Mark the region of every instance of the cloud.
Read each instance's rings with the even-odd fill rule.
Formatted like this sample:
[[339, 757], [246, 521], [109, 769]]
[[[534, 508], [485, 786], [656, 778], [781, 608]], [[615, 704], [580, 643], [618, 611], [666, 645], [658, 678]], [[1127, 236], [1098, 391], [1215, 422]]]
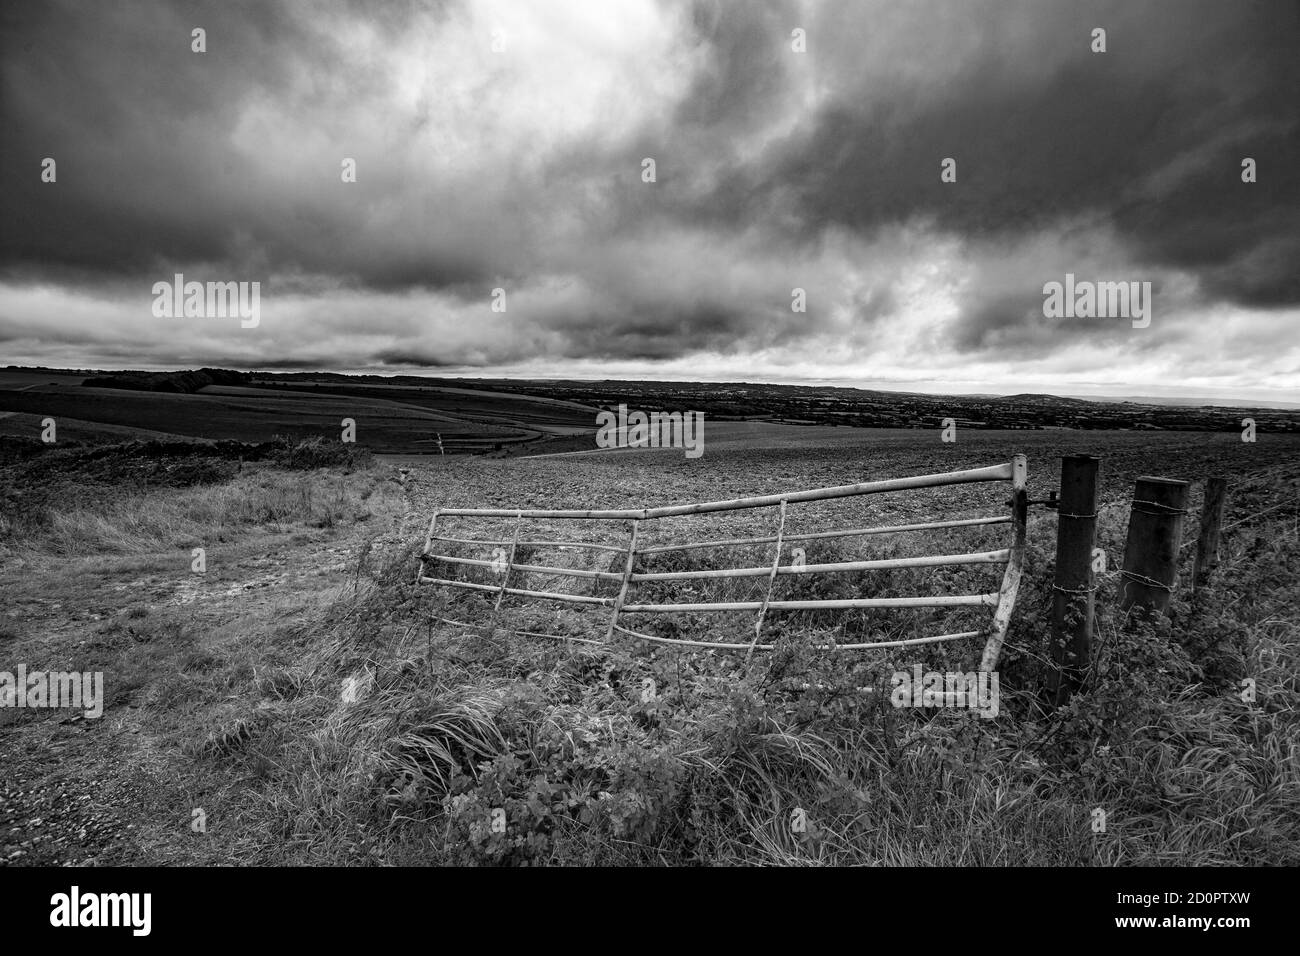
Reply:
[[[631, 368], [712, 367], [778, 377], [798, 368], [852, 377], [985, 374], [1005, 383], [1018, 363], [1065, 369], [1081, 356], [1134, 378], [1208, 352], [1207, 315], [1231, 315], [1240, 342], [1256, 342], [1300, 307], [1300, 128], [1296, 6], [1286, 3], [1148, 2], [813, 2], [373, 3], [333, 1], [308, 4], [234, 2], [11, 5], [4, 9], [1, 173], [0, 338], [36, 361], [135, 354], [138, 364], [293, 364], [567, 369], [623, 363]], [[178, 271], [199, 279], [262, 281], [264, 321], [254, 337], [220, 325], [172, 324], [162, 334], [148, 310], [150, 285]], [[1064, 276], [1152, 281], [1157, 311], [1151, 330], [1043, 321], [1042, 284]], [[1295, 348], [1278, 345], [1255, 360], [1280, 387], [1300, 388]], [[487, 307], [493, 287], [507, 289], [509, 311], [501, 317]], [[40, 182], [40, 163], [56, 157], [58, 183]], [[193, 27], [207, 29], [207, 53], [190, 52]], [[1244, 156], [1257, 160], [1258, 183], [1240, 181]], [[944, 157], [957, 160], [957, 183], [939, 181]], [[1107, 53], [1091, 52], [1091, 30], [1107, 29]], [[806, 289], [808, 312], [790, 311], [792, 288]], [[356, 160], [357, 183], [341, 182], [342, 159]], [[643, 158], [655, 158], [658, 182], [641, 181]], [[806, 31], [807, 53], [791, 49], [792, 29]]]

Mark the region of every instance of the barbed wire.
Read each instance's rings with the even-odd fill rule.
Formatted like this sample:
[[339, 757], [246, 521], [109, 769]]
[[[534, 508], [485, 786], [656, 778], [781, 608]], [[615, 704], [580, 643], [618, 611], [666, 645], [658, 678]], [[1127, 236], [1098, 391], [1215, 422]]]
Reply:
[[1140, 508], [1134, 507], [1131, 510], [1136, 512], [1155, 515], [1164, 515], [1173, 514], [1186, 516], [1192, 513], [1190, 509], [1177, 509], [1159, 502], [1133, 498], [1131, 504], [1136, 505], [1140, 504], [1149, 505], [1160, 510], [1152, 511], [1146, 511]]
[[1140, 584], [1146, 586], [1163, 590], [1172, 594], [1176, 590], [1175, 586], [1165, 584], [1152, 578], [1134, 572], [1121, 569], [1119, 573], [1121, 576]]
[[1254, 512], [1246, 516], [1223, 527], [1220, 531], [1226, 531], [1262, 516], [1289, 506], [1296, 506], [1300, 507], [1300, 502], [1283, 502], [1268, 508]]
[[1093, 585], [1092, 587], [1074, 588], [1068, 588], [1053, 584], [1052, 590], [1068, 594], [1079, 595], [1090, 595], [1096, 593], [1099, 589], [1100, 585]]

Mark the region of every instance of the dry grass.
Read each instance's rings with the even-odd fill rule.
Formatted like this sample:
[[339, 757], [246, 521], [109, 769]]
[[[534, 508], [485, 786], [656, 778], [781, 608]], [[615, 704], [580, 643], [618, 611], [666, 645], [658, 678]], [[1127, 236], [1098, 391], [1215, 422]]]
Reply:
[[46, 527], [17, 539], [10, 537], [0, 549], [0, 559], [90, 555], [142, 555], [230, 540], [253, 531], [276, 534], [296, 526], [331, 527], [364, 512], [363, 485], [345, 474], [297, 474], [265, 469], [220, 485], [172, 489], [121, 489], [91, 507], [73, 501], [50, 514]]

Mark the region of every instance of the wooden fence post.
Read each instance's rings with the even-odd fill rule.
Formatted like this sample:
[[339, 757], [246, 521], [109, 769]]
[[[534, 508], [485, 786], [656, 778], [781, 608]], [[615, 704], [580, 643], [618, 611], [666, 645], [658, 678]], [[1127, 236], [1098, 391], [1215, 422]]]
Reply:
[[1186, 481], [1153, 477], [1139, 477], [1136, 481], [1130, 516], [1122, 571], [1121, 610], [1127, 612], [1134, 608], [1163, 613], [1169, 605], [1176, 582], [1178, 557], [1189, 487]]
[[1012, 480], [1011, 517], [1013, 539], [1008, 561], [998, 593], [998, 603], [991, 626], [991, 631], [981, 657], [980, 670], [989, 673], [996, 671], [1022, 577], [1027, 538], [1028, 503], [1027, 488], [1027, 456], [1018, 453], [1012, 460]]
[[1051, 646], [1054, 669], [1049, 676], [1049, 692], [1055, 706], [1060, 706], [1079, 685], [1090, 658], [1095, 606], [1095, 578], [1093, 565], [1097, 512], [1097, 481], [1100, 459], [1088, 454], [1062, 457], [1051, 631]]
[[753, 651], [760, 637], [763, 621], [767, 611], [780, 563], [787, 512], [787, 502], [783, 500], [780, 504], [779, 520], [775, 544], [773, 561], [771, 572], [768, 577], [768, 585], [762, 605], [759, 610], [754, 626], [755, 636], [746, 655], [747, 662], [752, 656]]
[[1206, 482], [1200, 520], [1200, 528], [1193, 576], [1194, 590], [1202, 587], [1208, 583], [1211, 573], [1218, 563], [1218, 553], [1220, 533], [1226, 506], [1227, 478], [1211, 477]]

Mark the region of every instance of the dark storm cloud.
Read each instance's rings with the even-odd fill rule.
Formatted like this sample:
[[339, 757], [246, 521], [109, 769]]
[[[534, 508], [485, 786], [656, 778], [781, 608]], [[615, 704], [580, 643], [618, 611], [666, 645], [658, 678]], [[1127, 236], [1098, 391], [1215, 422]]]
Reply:
[[[1106, 228], [1128, 259], [1126, 272], [1094, 278], [1148, 279], [1159, 269], [1187, 270], [1200, 279], [1205, 300], [1264, 307], [1300, 304], [1300, 118], [1300, 6], [1270, 3], [1235, 6], [1218, 3], [986, 3], [965, 4], [954, 18], [952, 4], [913, 4], [905, 31], [890, 32], [892, 60], [933, 65], [901, 78], [881, 69], [835, 92], [807, 122], [748, 162], [736, 157], [727, 134], [755, 123], [756, 113], [791, 108], [781, 95], [792, 65], [786, 27], [799, 19], [755, 5], [725, 8], [708, 39], [714, 54], [666, 128], [647, 132], [616, 158], [600, 151], [565, 161], [571, 171], [599, 164], [632, 168], [640, 155], [657, 155], [663, 189], [653, 196], [609, 188], [610, 215], [626, 230], [657, 216], [720, 232], [766, 222], [777, 242], [797, 237], [811, 244], [832, 224], [869, 236], [885, 225], [921, 218], [978, 246], [1072, 229], [1078, 220]], [[1082, 265], [1081, 258], [1065, 247], [1061, 256], [1012, 290], [975, 291], [956, 326], [958, 345], [977, 350], [1003, 334], [1041, 324], [1042, 284]], [[824, 6], [809, 27], [810, 56], [848, 63], [875, 26], [869, 11]], [[1241, 160], [1249, 155], [1267, 174], [1251, 185], [1241, 181]], [[947, 156], [958, 160], [958, 186], [940, 182], [939, 161]], [[1091, 29], [1107, 28], [1107, 53], [1090, 50]], [[950, 21], [937, 44], [930, 19]]]
[[[346, 276], [379, 289], [478, 282], [509, 259], [515, 244], [481, 225], [491, 217], [472, 197], [446, 209], [439, 194], [420, 194], [403, 203], [400, 171], [386, 167], [371, 144], [353, 141], [305, 162], [310, 179], [292, 175], [268, 153], [295, 145], [267, 142], [267, 150], [231, 148], [241, 111], [291, 96], [297, 108], [327, 117], [339, 104], [384, 93], [382, 74], [367, 57], [347, 59], [347, 40], [330, 32], [342, 14], [332, 5], [290, 8], [270, 3], [150, 3], [6, 7], [3, 110], [8, 134], [0, 165], [7, 184], [0, 209], [8, 225], [0, 242], [0, 268], [13, 277], [57, 271], [65, 281], [86, 280], [206, 264], [225, 273], [282, 270]], [[337, 190], [341, 156], [354, 156], [368, 173], [349, 194]], [[383, 232], [358, 243], [357, 224], [385, 201], [392, 204]], [[395, 4], [367, 22], [398, 33], [407, 12], [426, 5]], [[57, 190], [32, 175], [46, 155], [58, 160]], [[208, 52], [200, 56], [190, 50], [190, 29], [199, 23], [207, 32]], [[429, 229], [436, 215], [445, 228]]]
[[[237, 211], [244, 203], [237, 183], [250, 172], [234, 157], [220, 150], [222, 128], [236, 103], [228, 88], [236, 80], [254, 88], [272, 89], [281, 84], [290, 60], [279, 51], [304, 47], [308, 40], [270, 4], [60, 3], [4, 6], [3, 55], [5, 144], [0, 163], [6, 183], [1, 210], [8, 225], [0, 244], [4, 266], [14, 272], [54, 264], [121, 274], [146, 268], [160, 259], [188, 260], [236, 258]], [[197, 74], [189, 44], [190, 28], [199, 21], [206, 23], [218, 69]], [[59, 162], [59, 188], [52, 190], [32, 174], [47, 155]]]
[[763, 4], [734, 4], [717, 8], [717, 13], [708, 17], [711, 27], [704, 40], [710, 47], [711, 55], [706, 66], [695, 78], [674, 116], [674, 123], [689, 128], [706, 128], [719, 134], [754, 122], [754, 114], [771, 109], [781, 102], [786, 71], [789, 64], [787, 39], [792, 25], [800, 20], [797, 4], [784, 0]]
[[[372, 294], [384, 307], [329, 326], [332, 338], [286, 332], [276, 348], [318, 347], [312, 362], [496, 363], [537, 356], [655, 361], [789, 346], [821, 336], [871, 355], [873, 336], [905, 323], [918, 298], [900, 285], [913, 261], [957, 302], [935, 340], [962, 354], [1050, 355], [1065, 343], [1115, 341], [1119, 331], [1043, 324], [1041, 285], [1072, 270], [1084, 277], [1147, 280], [1187, 314], [1217, 302], [1264, 310], [1300, 305], [1300, 122], [1300, 8], [1289, 2], [1069, 2], [1065, 0], [879, 3], [718, 2], [660, 3], [654, 25], [626, 7], [624, 47], [616, 19], [594, 26], [580, 49], [563, 46], [596, 11], [541, 18], [528, 6], [498, 14], [514, 45], [504, 58], [483, 53], [495, 22], [475, 3], [211, 3], [6, 4], [3, 15], [0, 280], [122, 296], [174, 271], [264, 280], [282, 295]], [[476, 339], [475, 311], [497, 284], [511, 291], [510, 331]], [[424, 339], [418, 309], [434, 310], [456, 332]], [[58, 186], [39, 182], [42, 157], [58, 158]], [[808, 289], [809, 313], [792, 317], [790, 290]], [[358, 183], [340, 185], [339, 160], [357, 159]], [[423, 292], [414, 321], [402, 317], [400, 296]], [[1241, 157], [1258, 160], [1259, 182], [1241, 183]], [[191, 53], [189, 30], [207, 29], [208, 53]], [[958, 183], [940, 182], [942, 158], [957, 159]], [[38, 322], [0, 313], [27, 340]], [[640, 182], [642, 158], [656, 159], [658, 183]], [[1090, 31], [1107, 29], [1107, 53], [1090, 52]], [[792, 28], [807, 30], [807, 54], [790, 50]]]
[[[1106, 223], [1130, 246], [1134, 269], [1169, 267], [1192, 270], [1204, 279], [1206, 295], [1248, 305], [1294, 305], [1300, 301], [1300, 180], [1295, 167], [1300, 158], [1300, 6], [1296, 5], [1165, 2], [1150, 4], [964, 4], [975, 50], [929, 86], [924, 79], [864, 98], [862, 88], [846, 88], [819, 112], [812, 135], [776, 151], [768, 168], [750, 181], [757, 190], [783, 194], [810, 235], [834, 221], [860, 231], [921, 215], [975, 243], [1056, 228], [1077, 217]], [[983, 341], [983, 332], [1036, 320], [997, 308], [1001, 297], [973, 304], [961, 337], [968, 345]], [[1254, 184], [1242, 183], [1240, 163], [1248, 155], [1270, 172]], [[1094, 25], [1108, 28], [1108, 52], [1094, 55], [1087, 44]], [[956, 158], [959, 187], [940, 182], [939, 158]], [[815, 43], [852, 47], [856, 33], [815, 36]], [[909, 41], [920, 58], [934, 34], [923, 30]], [[1046, 65], [1031, 83], [1024, 78], [1026, 60]], [[922, 4], [913, 9], [943, 13], [941, 4]], [[1073, 266], [1068, 256], [1060, 261], [1057, 276]], [[1018, 30], [1025, 32], [1014, 50], [1007, 46]]]

